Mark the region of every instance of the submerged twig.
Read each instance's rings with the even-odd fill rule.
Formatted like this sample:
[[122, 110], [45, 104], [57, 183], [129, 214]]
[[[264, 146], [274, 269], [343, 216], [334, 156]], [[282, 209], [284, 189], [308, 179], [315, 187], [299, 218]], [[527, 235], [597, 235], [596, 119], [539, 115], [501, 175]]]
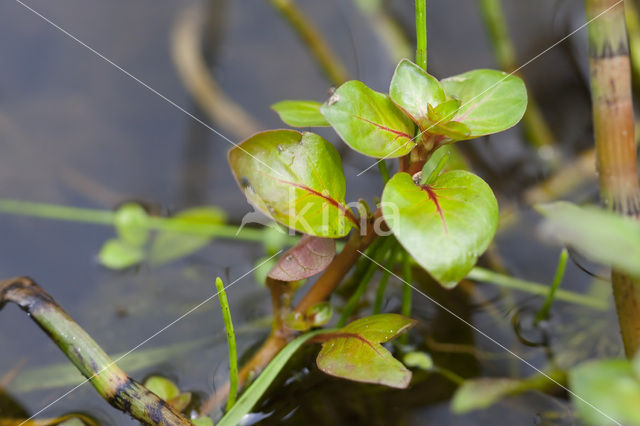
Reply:
[[[510, 37], [500, 0], [479, 0], [483, 19], [498, 64], [505, 72], [514, 72], [518, 68], [514, 44]], [[526, 135], [532, 146], [538, 149], [540, 156], [544, 159], [554, 161], [557, 154], [556, 150], [552, 147], [555, 143], [554, 137], [534, 97], [529, 92], [529, 97], [527, 109], [523, 118], [523, 123]], [[522, 78], [521, 72], [516, 74]]]
[[339, 85], [345, 82], [348, 78], [348, 74], [346, 69], [317, 28], [302, 11], [296, 4], [294, 0], [269, 0], [269, 2], [286, 20], [295, 31], [309, 50], [328, 78], [333, 84]]
[[194, 99], [208, 116], [212, 120], [227, 133], [233, 135], [237, 138], [244, 138], [261, 130], [261, 125], [239, 105], [226, 95], [213, 77], [211, 71], [205, 61], [201, 43], [204, 24], [204, 15], [199, 4], [193, 4], [186, 8], [180, 16], [173, 29], [171, 37], [171, 51], [174, 62], [184, 85]]
[[126, 375], [108, 356], [98, 345], [57, 303], [54, 299], [29, 278], [21, 277], [0, 281], [0, 309], [8, 302], [13, 302], [22, 308], [48, 335], [109, 404], [127, 413], [140, 422], [150, 425], [188, 425], [193, 424], [168, 404], [146, 388]]

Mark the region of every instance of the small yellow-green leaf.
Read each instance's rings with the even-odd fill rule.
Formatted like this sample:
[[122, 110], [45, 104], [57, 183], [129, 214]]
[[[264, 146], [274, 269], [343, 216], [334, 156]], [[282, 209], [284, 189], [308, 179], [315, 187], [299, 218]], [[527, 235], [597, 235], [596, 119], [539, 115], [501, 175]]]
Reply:
[[125, 203], [116, 210], [114, 217], [114, 225], [120, 239], [128, 245], [140, 247], [146, 243], [148, 238], [148, 230], [147, 226], [148, 220], [148, 216], [146, 212], [139, 204], [133, 203]]
[[329, 126], [329, 124], [320, 112], [321, 103], [313, 101], [302, 101], [284, 100], [273, 105], [270, 107], [278, 113], [282, 121], [291, 126], [296, 127], [320, 127]]
[[445, 79], [440, 82], [447, 95], [461, 102], [460, 107], [452, 120], [463, 123], [471, 131], [463, 139], [468, 139], [503, 131], [517, 124], [523, 116], [527, 106], [527, 93], [524, 83], [519, 77], [495, 70], [482, 69], [472, 71]]
[[192, 423], [196, 426], [214, 426], [214, 422], [211, 418], [204, 416], [206, 417], [200, 417], [192, 420]]
[[465, 381], [454, 395], [452, 402], [452, 409], [454, 413], [463, 414], [472, 411], [486, 408], [498, 402], [508, 395], [518, 392], [522, 386], [522, 380], [506, 378], [482, 378]]
[[408, 367], [415, 368], [419, 368], [425, 371], [431, 371], [434, 366], [433, 360], [428, 353], [417, 351], [413, 351], [404, 355], [403, 360], [404, 364]]
[[479, 257], [488, 247], [497, 229], [498, 217], [498, 207], [496, 199], [488, 185], [479, 177], [466, 171], [454, 170], [438, 176], [430, 185], [417, 185], [407, 173], [396, 174], [387, 184], [382, 195], [382, 211], [386, 222], [400, 243], [412, 256], [434, 279], [447, 288], [453, 287], [469, 273]]
[[390, 314], [378, 314], [356, 320], [347, 325], [340, 330], [342, 332], [358, 334], [367, 340], [373, 343], [384, 343], [407, 331], [415, 325], [417, 321], [398, 314]]
[[179, 389], [172, 381], [161, 376], [151, 376], [144, 381], [144, 386], [154, 393], [163, 400], [168, 402], [170, 400], [180, 395]]
[[144, 250], [138, 247], [129, 245], [122, 241], [117, 239], [111, 239], [106, 242], [103, 245], [98, 256], [99, 263], [108, 268], [117, 270], [127, 268], [135, 265], [141, 262], [145, 256]]
[[365, 155], [377, 158], [393, 158], [403, 156], [409, 153], [415, 146], [413, 139], [414, 125], [391, 101], [387, 95], [372, 90], [361, 82], [355, 80], [344, 83], [321, 108], [321, 113], [344, 141], [353, 149]]
[[316, 134], [306, 132], [302, 133], [290, 130], [277, 130], [259, 133], [246, 140], [229, 152], [229, 160], [234, 176], [250, 202], [259, 210], [286, 226], [301, 232], [319, 237], [338, 238], [346, 235], [356, 221], [352, 212], [346, 205], [344, 200], [346, 185], [340, 157], [336, 149], [328, 142]]
[[429, 105], [434, 107], [446, 101], [445, 93], [437, 79], [430, 75], [417, 65], [404, 58], [398, 65], [393, 76], [390, 86], [389, 92], [391, 100], [400, 108], [413, 119], [416, 124], [420, 124], [421, 119], [428, 117], [428, 109]]
[[177, 411], [183, 411], [190, 403], [193, 395], [189, 392], [185, 392], [178, 395], [168, 400], [167, 399], [167, 403]]
[[391, 353], [380, 344], [387, 341], [412, 327], [415, 321], [397, 314], [382, 314], [360, 319], [350, 324], [337, 331], [329, 333], [329, 339], [324, 343], [316, 361], [319, 369], [330, 375], [360, 382], [379, 384], [397, 388], [405, 388], [409, 385], [412, 374], [402, 363], [394, 358]]

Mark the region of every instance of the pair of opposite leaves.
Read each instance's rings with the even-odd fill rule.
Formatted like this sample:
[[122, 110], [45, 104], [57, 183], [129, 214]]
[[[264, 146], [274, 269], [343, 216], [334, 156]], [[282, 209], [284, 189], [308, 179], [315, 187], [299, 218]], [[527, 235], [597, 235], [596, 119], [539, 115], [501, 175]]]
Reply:
[[[415, 146], [413, 135], [417, 124], [421, 134], [432, 135], [441, 143], [473, 138], [502, 131], [516, 124], [522, 117], [527, 104], [526, 89], [519, 78], [494, 70], [479, 70], [448, 78], [440, 82], [409, 61], [403, 59], [394, 73], [389, 96], [373, 91], [357, 80], [345, 83], [323, 104], [290, 102], [279, 111], [285, 122], [300, 125], [331, 125], [348, 145], [363, 154], [379, 158], [406, 156]], [[316, 134], [289, 130], [275, 130], [255, 134], [230, 151], [229, 160], [235, 177], [251, 204], [277, 221], [300, 232], [318, 237], [337, 238], [347, 235], [359, 223], [345, 202], [346, 184], [339, 154], [331, 144]], [[482, 179], [466, 171], [457, 170], [444, 173], [425, 185], [416, 184], [407, 173], [398, 173], [387, 183], [382, 196], [382, 211], [386, 222], [405, 249], [442, 285], [451, 287], [466, 275], [489, 244], [497, 227], [497, 203], [491, 190]]]

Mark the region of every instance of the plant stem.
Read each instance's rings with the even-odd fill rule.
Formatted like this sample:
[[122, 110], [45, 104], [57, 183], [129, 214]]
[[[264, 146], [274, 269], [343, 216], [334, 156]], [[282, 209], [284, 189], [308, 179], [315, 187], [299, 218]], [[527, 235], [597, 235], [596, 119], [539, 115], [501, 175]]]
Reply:
[[[547, 296], [550, 294], [549, 286], [538, 283], [528, 281], [497, 273], [487, 269], [475, 266], [467, 276], [467, 278], [476, 281], [486, 282], [536, 295]], [[599, 310], [606, 310], [608, 306], [606, 301], [564, 290], [558, 289], [555, 294], [555, 298], [562, 301], [584, 306]]]
[[[500, 0], [479, 0], [484, 24], [489, 36], [490, 41], [499, 66], [506, 72], [513, 72], [518, 68], [515, 48], [512, 40], [510, 37]], [[529, 92], [529, 100], [526, 112], [523, 118], [523, 123], [527, 137], [530, 142], [535, 148], [539, 148], [555, 144], [555, 139], [537, 103]], [[522, 78], [520, 73], [516, 74]]]
[[386, 160], [382, 160], [378, 161], [378, 167], [384, 183], [386, 184], [390, 178], [390, 176]]
[[568, 250], [564, 247], [560, 255], [555, 275], [544, 304], [536, 315], [534, 323], [536, 325], [541, 321], [547, 319], [549, 316], [549, 311], [557, 290], [563, 280], [568, 258]]
[[227, 411], [231, 409], [235, 403], [237, 394], [238, 384], [238, 372], [237, 355], [236, 342], [231, 315], [228, 300], [222, 280], [218, 277], [216, 280], [216, 288], [218, 292], [227, 338], [229, 361], [229, 378], [230, 388], [226, 406]]
[[[361, 299], [364, 294], [371, 279], [378, 268], [377, 262], [370, 261], [367, 266], [366, 270], [357, 287], [343, 309], [341, 316], [337, 324], [337, 327], [343, 327], [356, 308]], [[389, 237], [377, 241], [375, 242], [382, 241], [382, 244], [373, 252], [371, 256], [373, 259], [380, 260], [388, 255], [390, 246], [394, 243], [394, 239]]]
[[[412, 289], [413, 277], [411, 268], [412, 266], [412, 256], [406, 251], [404, 251], [402, 265], [402, 277], [404, 282], [402, 286], [401, 314], [407, 317], [411, 317], [412, 299], [413, 287]], [[401, 336], [399, 340], [402, 344], [408, 344], [408, 334], [406, 333]]]
[[[361, 256], [361, 251], [365, 250], [376, 238], [377, 234], [373, 230], [373, 222], [369, 222], [365, 235], [361, 237], [357, 231], [353, 231], [347, 243], [342, 250], [320, 276], [295, 308], [296, 312], [303, 313], [316, 304], [325, 300], [343, 280], [345, 276]], [[283, 327], [277, 330], [273, 330], [258, 350], [247, 363], [242, 366], [239, 373], [239, 386], [241, 387], [250, 379], [261, 372], [270, 361], [286, 346], [293, 334]], [[225, 396], [229, 389], [228, 384], [210, 397], [202, 406], [200, 413], [204, 416], [217, 407]], [[373, 221], [380, 217], [382, 211], [378, 210], [373, 216]]]
[[[2, 213], [51, 219], [113, 226], [115, 215], [113, 211], [62, 206], [50, 204], [29, 202], [6, 199], [0, 199], [0, 213]], [[240, 240], [252, 242], [264, 242], [264, 229], [244, 228], [238, 232], [238, 227], [230, 225], [213, 225], [182, 221], [178, 219], [152, 216], [146, 223], [147, 228], [150, 229], [179, 232], [190, 234], [209, 236], [213, 238], [223, 238]], [[289, 242], [292, 246], [297, 242], [298, 237], [289, 237]]]
[[427, 31], [426, 0], [415, 0], [415, 15], [416, 37], [416, 64], [426, 71], [427, 71]]
[[[411, 314], [412, 292], [413, 290], [410, 285], [404, 284], [402, 291], [402, 298], [401, 311], [402, 315], [409, 317]], [[403, 254], [403, 260], [402, 264], [403, 270], [402, 277], [403, 275], [403, 280], [407, 283], [412, 284], [413, 280], [412, 272], [411, 268], [412, 264], [412, 259], [410, 254], [406, 250]]]
[[54, 299], [29, 278], [24, 277], [0, 281], [0, 308], [7, 302], [16, 303], [42, 328], [83, 375], [87, 378], [102, 397], [113, 406], [127, 413], [144, 424], [153, 425], [188, 425], [193, 424], [142, 385], [128, 377], [81, 327], [56, 303]]
[[389, 254], [387, 261], [383, 270], [383, 274], [380, 280], [376, 294], [373, 310], [373, 314], [377, 314], [381, 312], [384, 295], [390, 276], [390, 272], [393, 268], [396, 261], [398, 250], [398, 246], [396, 243], [392, 248]]
[[271, 5], [282, 15], [296, 32], [303, 42], [310, 50], [313, 56], [331, 82], [336, 85], [340, 85], [345, 82], [348, 78], [346, 69], [337, 56], [331, 49], [329, 45], [315, 26], [303, 12], [299, 9], [294, 0], [269, 0]]
[[[638, 181], [636, 146], [634, 132], [634, 118], [632, 102], [630, 61], [625, 22], [625, 14], [624, 3], [616, 0], [586, 0], [586, 12], [588, 23], [591, 85], [596, 153], [602, 203], [608, 208], [636, 219], [640, 218], [640, 187]], [[623, 340], [627, 356], [632, 357], [637, 351], [640, 345], [640, 282], [614, 270], [612, 274], [613, 291]]]
[[383, 2], [354, 0], [353, 2], [360, 10], [364, 14], [371, 20], [371, 27], [378, 35], [385, 47], [392, 61], [396, 63], [411, 56], [413, 48], [402, 27], [385, 9]]

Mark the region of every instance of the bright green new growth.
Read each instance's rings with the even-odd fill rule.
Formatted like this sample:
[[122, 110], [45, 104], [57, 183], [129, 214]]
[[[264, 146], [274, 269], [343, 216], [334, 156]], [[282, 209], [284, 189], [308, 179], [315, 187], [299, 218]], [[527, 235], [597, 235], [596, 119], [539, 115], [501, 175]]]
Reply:
[[382, 211], [388, 225], [401, 244], [424, 269], [437, 281], [442, 285], [449, 288], [454, 286], [469, 273], [479, 257], [488, 247], [497, 229], [498, 217], [498, 207], [497, 202], [489, 186], [480, 178], [468, 172], [457, 170], [442, 174], [429, 185], [418, 185], [407, 173], [399, 173], [392, 178], [385, 188], [382, 197], [383, 206]]
[[482, 69], [472, 71], [445, 79], [440, 82], [448, 96], [460, 101], [461, 105], [452, 119], [465, 125], [471, 131], [465, 139], [470, 139], [503, 131], [517, 124], [523, 117], [527, 104], [527, 93], [524, 83], [519, 77], [499, 71]]
[[321, 113], [347, 145], [365, 155], [377, 158], [396, 158], [407, 154], [416, 146], [413, 140], [414, 132], [414, 127], [410, 120], [393, 104], [387, 95], [373, 91], [360, 81], [348, 81], [338, 88], [328, 101], [321, 108]]
[[346, 185], [340, 157], [336, 149], [327, 141], [313, 133], [301, 133], [290, 130], [276, 130], [259, 133], [244, 141], [229, 152], [229, 160], [235, 178], [250, 202], [260, 211], [286, 226], [301, 232], [319, 237], [338, 238], [347, 235], [355, 221], [353, 214], [346, 205], [344, 200]]
[[283, 122], [294, 127], [320, 127], [329, 126], [329, 124], [320, 112], [321, 103], [314, 101], [291, 101], [287, 100], [276, 103], [270, 107], [277, 112]]

